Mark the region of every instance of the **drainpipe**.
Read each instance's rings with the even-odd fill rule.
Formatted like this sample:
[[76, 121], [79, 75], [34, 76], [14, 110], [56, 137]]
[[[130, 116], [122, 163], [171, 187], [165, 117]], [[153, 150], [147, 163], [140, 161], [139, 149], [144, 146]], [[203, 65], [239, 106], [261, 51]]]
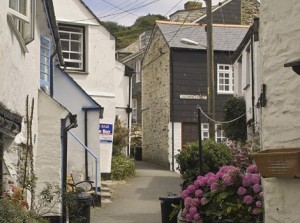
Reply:
[[52, 70], [54, 70], [53, 63], [53, 59], [57, 53], [57, 52], [56, 48], [55, 50], [50, 57], [50, 95], [53, 99], [53, 75], [54, 71]]
[[[130, 130], [130, 113], [132, 112], [131, 103], [131, 95], [132, 89], [131, 91], [132, 85], [132, 74], [128, 76], [129, 78], [129, 91], [128, 95], [129, 95], [128, 101], [128, 105], [126, 110], [128, 118], [128, 130]], [[128, 132], [128, 140], [127, 151], [127, 155], [130, 156], [130, 143], [129, 145], [130, 139], [130, 132]]]
[[[84, 112], [84, 130], [85, 142], [85, 146], [88, 147], [88, 114], [87, 116], [88, 111], [93, 111], [95, 110], [100, 112], [101, 108], [102, 107], [97, 106], [91, 107], [83, 107], [82, 109]], [[85, 150], [85, 180], [89, 180], [88, 167], [88, 152], [89, 151]]]
[[175, 171], [174, 164], [174, 152], [175, 148], [174, 141], [174, 108], [174, 83], [173, 66], [173, 50], [171, 50], [170, 53], [170, 69], [171, 87], [171, 113], [172, 131], [172, 164], [172, 171]]
[[[66, 118], [61, 120], [61, 131], [62, 151], [62, 211], [61, 222], [66, 222], [66, 207], [64, 195], [66, 191], [67, 181], [66, 182], [67, 174], [67, 155], [68, 149], [67, 151], [68, 137], [68, 131], [73, 128], [75, 128], [78, 126], [77, 123], [77, 115], [72, 115], [70, 112], [69, 114]], [[67, 127], [66, 124], [68, 118], [70, 121], [70, 123]]]
[[255, 90], [254, 86], [255, 82], [254, 81], [254, 58], [253, 51], [254, 53], [253, 46], [254, 48], [253, 33], [253, 26], [251, 26], [251, 50], [250, 48], [251, 52], [251, 77], [252, 81], [251, 79], [252, 91], [252, 111], [253, 127], [253, 136], [255, 133], [255, 112], [254, 114], [255, 110], [255, 95], [254, 88]]

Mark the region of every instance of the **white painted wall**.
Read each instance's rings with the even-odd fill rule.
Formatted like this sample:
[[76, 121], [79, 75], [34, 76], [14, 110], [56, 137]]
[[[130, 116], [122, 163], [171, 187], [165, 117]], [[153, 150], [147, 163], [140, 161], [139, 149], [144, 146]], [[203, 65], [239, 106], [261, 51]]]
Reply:
[[[46, 183], [52, 183], [56, 185], [60, 185], [61, 181], [62, 160], [61, 159], [61, 141], [59, 140], [61, 136], [61, 119], [65, 119], [69, 112], [62, 106], [42, 91], [39, 91], [38, 99], [39, 121], [39, 128], [38, 132], [39, 136], [39, 139], [37, 143], [36, 162], [36, 175], [38, 176], [37, 187], [37, 195], [46, 185]], [[57, 203], [51, 211], [51, 215], [56, 215], [56, 216], [61, 214], [61, 208], [60, 203]]]
[[[299, 59], [300, 53], [300, 46], [299, 42], [300, 30], [300, 13], [300, 2], [296, 0], [287, 1], [275, 0], [265, 0], [261, 2], [260, 30], [261, 58], [262, 63], [260, 67], [263, 79], [263, 83], [267, 85], [267, 105], [262, 112], [262, 135], [263, 149], [290, 148], [299, 147], [300, 143], [300, 86], [300, 77], [293, 72], [291, 68], [284, 68], [282, 64], [295, 59]], [[287, 178], [268, 178], [263, 181], [264, 185], [265, 203], [265, 223], [296, 223], [300, 222], [299, 208], [300, 204], [300, 196], [299, 191], [300, 183], [299, 179]]]
[[[180, 153], [180, 152], [182, 149], [182, 123], [178, 122], [174, 122], [174, 156], [175, 156]], [[173, 140], [172, 133], [172, 124], [170, 121], [169, 126], [169, 157], [168, 157], [170, 165], [170, 169], [172, 172], [172, 138]], [[179, 165], [178, 164], [176, 161], [175, 157], [174, 160], [174, 169], [178, 174], [179, 172], [177, 169]]]
[[[101, 121], [101, 123], [110, 124], [114, 124], [116, 112], [115, 71], [115, 38], [100, 24], [94, 19], [90, 19], [94, 17], [79, 0], [66, 0], [62, 1], [58, 0], [53, 0], [54, 4], [56, 16], [59, 22], [65, 22], [71, 24], [77, 24], [84, 25], [86, 29], [87, 68], [87, 72], [69, 72], [76, 81], [88, 94], [92, 96], [97, 103], [104, 107], [104, 117]], [[100, 163], [101, 173], [110, 173], [111, 158], [112, 150], [112, 143], [100, 143]], [[68, 10], [68, 8], [72, 8], [72, 10]]]
[[[60, 183], [60, 135], [60, 118], [64, 117], [67, 111], [59, 106], [48, 98], [38, 93], [40, 76], [40, 36], [45, 35], [51, 38], [51, 33], [48, 26], [43, 4], [42, 0], [36, 0], [36, 6], [34, 40], [25, 46], [29, 52], [27, 53], [22, 49], [16, 34], [9, 22], [7, 17], [8, 13], [8, 7], [9, 1], [0, 1], [0, 63], [1, 71], [0, 94], [0, 101], [10, 110], [24, 117], [26, 116], [26, 96], [29, 95], [29, 109], [34, 98], [33, 123], [32, 128], [34, 160], [37, 179], [37, 193], [45, 186], [44, 182], [53, 182]], [[26, 139], [26, 123], [23, 118], [22, 130], [20, 134]], [[45, 111], [50, 112], [49, 117], [52, 121], [51, 123], [45, 116]], [[45, 155], [51, 153], [46, 160]], [[11, 166], [17, 163], [15, 162], [10, 164]]]
[[[56, 100], [63, 105], [73, 114], [77, 114], [77, 120], [78, 126], [70, 131], [75, 134], [82, 143], [85, 144], [85, 113], [82, 109], [84, 106], [89, 107], [96, 105], [87, 94], [82, 91], [67, 75], [62, 73], [57, 67], [55, 67], [54, 78], [54, 92], [53, 96], [55, 100]], [[83, 146], [78, 142], [69, 134], [68, 137], [68, 166], [67, 175], [72, 174], [76, 183], [85, 179], [85, 150]], [[99, 110], [94, 111], [87, 111], [87, 126], [88, 140], [87, 146], [97, 157], [99, 160], [99, 132], [98, 128], [99, 116]], [[88, 161], [89, 171], [89, 175], [94, 182], [95, 180], [95, 173], [96, 169], [95, 162], [91, 155], [88, 155], [89, 159]], [[98, 178], [98, 186], [100, 182], [100, 178]], [[98, 168], [99, 171], [99, 165]]]
[[[248, 45], [250, 48], [250, 39], [246, 46], [243, 50], [240, 57], [241, 61], [237, 59], [233, 65], [234, 67], [235, 84], [234, 89], [234, 93], [236, 96], [240, 96], [244, 97], [246, 104], [246, 120], [248, 121], [253, 118], [252, 101], [252, 79], [254, 76], [254, 91], [255, 103], [254, 101], [255, 106], [254, 110], [255, 122], [255, 130], [259, 132], [260, 126], [260, 121], [261, 117], [260, 113], [261, 110], [256, 107], [256, 105], [260, 96], [261, 90], [261, 86], [262, 82], [260, 72], [259, 74], [258, 68], [260, 65], [260, 46], [259, 42], [254, 42], [253, 53], [253, 71], [254, 73], [252, 78], [251, 57], [251, 51], [247, 51]], [[253, 132], [252, 128], [248, 128], [248, 140], [253, 140]]]

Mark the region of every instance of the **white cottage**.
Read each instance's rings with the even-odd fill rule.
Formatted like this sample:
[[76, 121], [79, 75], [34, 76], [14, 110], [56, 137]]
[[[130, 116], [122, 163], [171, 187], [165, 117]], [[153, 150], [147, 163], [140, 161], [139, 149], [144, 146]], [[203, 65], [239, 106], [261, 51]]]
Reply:
[[[99, 130], [100, 142], [98, 146], [100, 157], [100, 169], [102, 176], [109, 176], [111, 171], [113, 127], [116, 115], [120, 115], [120, 117], [124, 117], [123, 123], [131, 123], [126, 120], [131, 116], [120, 114], [126, 112], [130, 113], [130, 109], [125, 108], [130, 107], [129, 94], [124, 95], [122, 91], [122, 98], [118, 93], [121, 89], [128, 88], [129, 84], [128, 78], [124, 78], [124, 65], [116, 63], [115, 56], [115, 38], [101, 23], [97, 17], [87, 6], [82, 0], [54, 0], [55, 12], [56, 13], [64, 60], [65, 62], [64, 71], [68, 73], [82, 88], [89, 95], [99, 104], [104, 108], [104, 113], [103, 118], [100, 122]], [[120, 85], [119, 81], [123, 82]]]
[[[27, 194], [27, 201], [32, 206], [39, 199], [38, 194], [45, 187], [45, 183], [52, 183], [62, 187], [62, 163], [61, 154], [63, 141], [62, 136], [68, 127], [75, 127], [74, 117], [66, 108], [50, 97], [52, 65], [56, 63], [64, 64], [60, 48], [59, 37], [56, 25], [52, 1], [35, 0], [19, 1], [8, 0], [0, 2], [0, 62], [1, 72], [0, 95], [0, 141], [3, 142], [4, 154], [1, 154], [1, 161], [0, 182], [6, 187], [8, 181], [13, 182], [15, 186], [25, 187], [25, 178], [35, 179], [36, 187]], [[59, 217], [63, 213], [59, 203], [49, 210], [45, 214]], [[8, 187], [3, 189], [12, 189]]]

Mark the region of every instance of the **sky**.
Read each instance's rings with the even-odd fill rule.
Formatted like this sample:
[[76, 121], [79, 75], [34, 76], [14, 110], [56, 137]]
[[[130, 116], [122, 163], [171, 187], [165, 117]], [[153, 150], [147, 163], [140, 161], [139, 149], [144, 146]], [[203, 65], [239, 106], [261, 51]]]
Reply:
[[[135, 21], [138, 17], [144, 16], [148, 14], [159, 14], [167, 17], [172, 14], [178, 10], [184, 9], [184, 4], [189, 0], [83, 0], [89, 7], [97, 16], [102, 21], [112, 21], [116, 22], [121, 25], [127, 26], [131, 26]], [[225, 0], [212, 0], [212, 6], [221, 2]], [[198, 2], [202, 2], [203, 6], [205, 6], [204, 0], [198, 0]]]

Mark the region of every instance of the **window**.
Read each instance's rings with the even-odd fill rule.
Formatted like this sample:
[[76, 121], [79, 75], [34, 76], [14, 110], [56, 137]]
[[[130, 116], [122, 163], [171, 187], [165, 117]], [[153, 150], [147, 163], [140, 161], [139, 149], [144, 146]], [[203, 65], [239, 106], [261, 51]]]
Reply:
[[141, 80], [141, 61], [137, 61], [136, 64], [136, 70], [135, 68], [136, 76], [136, 83], [139, 83]]
[[201, 126], [202, 140], [210, 139], [209, 138], [209, 124], [207, 123], [202, 123]]
[[246, 50], [246, 74], [245, 78], [244, 89], [246, 89], [249, 85], [250, 87], [250, 83], [251, 67], [251, 59], [250, 48], [250, 44]]
[[227, 138], [224, 136], [224, 130], [222, 129], [222, 125], [220, 124], [216, 124], [215, 127], [215, 139], [217, 143], [221, 143], [225, 141], [224, 140]]
[[50, 80], [50, 54], [51, 40], [48, 38], [44, 36], [41, 36], [40, 51], [40, 88], [44, 91], [49, 94]]
[[12, 14], [18, 19], [24, 22], [25, 22], [29, 23], [30, 21], [29, 14], [30, 16], [30, 0], [9, 0], [9, 6], [11, 15]]
[[221, 94], [233, 94], [234, 90], [234, 77], [232, 65], [220, 64], [217, 65], [218, 85], [218, 93]]
[[84, 71], [84, 27], [75, 26], [59, 25], [59, 33], [61, 41], [63, 56], [65, 63], [66, 69], [82, 71]]
[[35, 9], [35, 5], [34, 0], [9, 0], [9, 7], [8, 20], [9, 22], [12, 26], [25, 52], [28, 52], [26, 45], [34, 39], [34, 31]]
[[137, 123], [137, 99], [132, 99], [132, 123], [135, 124]]

